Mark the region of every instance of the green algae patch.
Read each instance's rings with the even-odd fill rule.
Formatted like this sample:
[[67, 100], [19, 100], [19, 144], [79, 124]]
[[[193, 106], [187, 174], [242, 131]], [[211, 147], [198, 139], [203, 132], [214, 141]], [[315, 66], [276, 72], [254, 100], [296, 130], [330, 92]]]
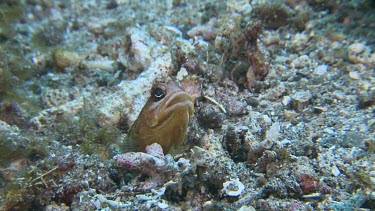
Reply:
[[0, 2], [0, 27], [12, 23], [16, 20], [24, 16], [25, 14], [23, 7], [23, 6], [20, 1], [16, 1], [7, 0]]

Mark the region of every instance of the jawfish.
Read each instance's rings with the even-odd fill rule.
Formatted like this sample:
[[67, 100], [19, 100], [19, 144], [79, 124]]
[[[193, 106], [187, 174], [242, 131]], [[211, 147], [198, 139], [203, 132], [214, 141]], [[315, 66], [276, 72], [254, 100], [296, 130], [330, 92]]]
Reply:
[[138, 117], [132, 126], [129, 132], [129, 135], [132, 140], [144, 150], [146, 146], [157, 143], [163, 148], [163, 152], [167, 153], [173, 145], [181, 145], [185, 138], [190, 117], [194, 114], [194, 105], [193, 98], [186, 92], [175, 82], [171, 81], [172, 82], [154, 84], [151, 89], [151, 95], [150, 97], [142, 109]]

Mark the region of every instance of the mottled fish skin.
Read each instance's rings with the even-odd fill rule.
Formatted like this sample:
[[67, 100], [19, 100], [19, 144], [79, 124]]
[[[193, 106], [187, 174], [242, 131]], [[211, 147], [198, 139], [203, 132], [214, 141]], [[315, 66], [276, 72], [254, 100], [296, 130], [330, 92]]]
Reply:
[[194, 113], [194, 103], [192, 97], [187, 93], [175, 82], [172, 81], [167, 83], [160, 83], [153, 85], [150, 97], [141, 111], [137, 119], [132, 126], [129, 133], [129, 137], [132, 139], [144, 150], [146, 146], [155, 143], [157, 143], [162, 146], [164, 153], [167, 153], [173, 145], [181, 145], [185, 138], [189, 120]]

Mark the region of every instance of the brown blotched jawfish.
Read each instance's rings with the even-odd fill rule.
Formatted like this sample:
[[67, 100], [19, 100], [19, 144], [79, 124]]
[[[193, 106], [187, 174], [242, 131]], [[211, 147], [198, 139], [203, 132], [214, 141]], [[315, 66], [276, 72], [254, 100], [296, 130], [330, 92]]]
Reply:
[[178, 145], [182, 144], [185, 138], [189, 120], [194, 113], [194, 105], [193, 98], [174, 82], [173, 81], [166, 83], [159, 83], [152, 86], [151, 91], [151, 95], [131, 128], [128, 137], [132, 139], [144, 150], [146, 146], [157, 143], [163, 148], [164, 153], [167, 153], [173, 145]]

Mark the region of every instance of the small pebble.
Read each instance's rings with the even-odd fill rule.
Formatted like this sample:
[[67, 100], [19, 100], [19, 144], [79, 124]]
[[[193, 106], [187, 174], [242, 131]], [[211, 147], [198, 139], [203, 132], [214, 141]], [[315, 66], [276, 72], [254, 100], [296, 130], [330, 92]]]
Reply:
[[328, 110], [324, 107], [314, 107], [313, 112], [316, 114], [320, 114]]
[[334, 165], [333, 164], [332, 169], [331, 171], [333, 175], [337, 177], [338, 176], [342, 173], [341, 172], [337, 167], [338, 166]]
[[312, 95], [310, 91], [306, 91], [302, 90], [304, 91], [299, 91], [293, 94], [291, 97], [293, 100], [293, 105], [296, 111], [300, 112], [304, 110], [309, 104], [311, 99], [312, 99]]
[[374, 105], [375, 103], [375, 93], [366, 94], [368, 93], [364, 94], [361, 94], [358, 98], [358, 108], [361, 109], [365, 109]]
[[164, 209], [168, 208], [168, 204], [162, 203], [159, 202], [158, 205], [159, 208]]
[[237, 116], [246, 114], [246, 105], [248, 105], [244, 102], [238, 101], [234, 98], [230, 98], [227, 103], [228, 113], [232, 115], [236, 115]]
[[353, 43], [355, 44], [351, 44], [349, 47], [349, 52], [355, 54], [359, 54], [365, 51], [366, 50], [366, 46], [362, 43]]
[[320, 75], [318, 76], [323, 75], [327, 73], [328, 66], [326, 65], [320, 65], [314, 70], [314, 74], [318, 75]]
[[178, 72], [176, 77], [178, 81], [179, 80], [180, 81], [184, 79], [184, 77], [188, 75], [188, 73], [186, 69], [187, 68], [181, 67], [180, 71]]
[[335, 131], [329, 128], [325, 128], [324, 131], [325, 132], [328, 134], [332, 135], [335, 134]]
[[289, 105], [289, 104], [291, 101], [292, 100], [290, 96], [284, 96], [282, 100], [283, 105], [285, 106]]
[[284, 115], [287, 120], [291, 120], [299, 114], [293, 111], [288, 110], [284, 110]]
[[292, 65], [296, 68], [300, 68], [309, 67], [311, 62], [309, 57], [307, 55], [303, 55], [297, 58], [292, 61]]
[[257, 107], [259, 105], [259, 101], [256, 99], [252, 97], [248, 98], [247, 97], [246, 102], [247, 104], [253, 107]]
[[353, 71], [349, 73], [349, 77], [355, 80], [359, 80], [360, 78], [360, 73], [357, 71]]
[[217, 128], [221, 128], [223, 123], [223, 119], [221, 114], [213, 109], [211, 105], [208, 105], [198, 111], [199, 112], [198, 119], [199, 124], [203, 127], [213, 129]]

